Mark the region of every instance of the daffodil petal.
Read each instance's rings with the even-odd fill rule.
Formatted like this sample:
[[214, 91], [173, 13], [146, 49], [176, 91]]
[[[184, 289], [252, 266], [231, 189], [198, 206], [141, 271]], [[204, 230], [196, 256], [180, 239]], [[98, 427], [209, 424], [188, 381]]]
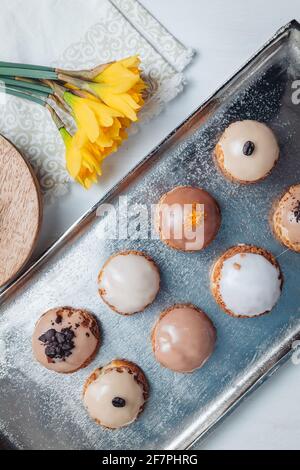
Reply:
[[89, 101], [88, 104], [95, 114], [99, 122], [102, 126], [107, 127], [112, 126], [114, 121], [114, 118], [123, 116], [121, 114], [121, 113], [101, 103], [100, 103], [98, 99], [97, 101]]
[[141, 109], [140, 108], [140, 107], [132, 97], [128, 94], [123, 93], [122, 96], [123, 100], [126, 101], [129, 106], [135, 110]]
[[[95, 82], [99, 84], [106, 84], [115, 89], [115, 93], [121, 93], [126, 92], [134, 86], [138, 82], [140, 78], [138, 73], [134, 73], [125, 67], [121, 63], [116, 62], [107, 67], [105, 70], [96, 77]], [[96, 87], [100, 85], [95, 85]]]
[[89, 153], [87, 152], [83, 152], [84, 159], [83, 160], [83, 164], [87, 165], [87, 168], [92, 172], [96, 171], [98, 173], [96, 174], [101, 174], [100, 165], [96, 158]]
[[81, 166], [82, 160], [81, 154], [79, 149], [73, 146], [71, 148], [67, 150], [66, 155], [66, 166], [67, 170], [72, 177], [75, 178], [79, 174]]
[[120, 60], [120, 62], [124, 67], [129, 68], [137, 68], [140, 64], [141, 61], [139, 57], [137, 56], [133, 56]]
[[74, 111], [77, 123], [86, 133], [88, 137], [91, 142], [95, 142], [99, 135], [99, 125], [96, 118], [95, 113], [85, 104], [79, 105], [74, 107]]
[[132, 121], [136, 121], [137, 120], [137, 116], [134, 110], [129, 106], [127, 102], [122, 99], [122, 95], [115, 95], [111, 93], [110, 93], [108, 89], [104, 90], [104, 88], [101, 93], [101, 99], [109, 106], [116, 109], [122, 113]]

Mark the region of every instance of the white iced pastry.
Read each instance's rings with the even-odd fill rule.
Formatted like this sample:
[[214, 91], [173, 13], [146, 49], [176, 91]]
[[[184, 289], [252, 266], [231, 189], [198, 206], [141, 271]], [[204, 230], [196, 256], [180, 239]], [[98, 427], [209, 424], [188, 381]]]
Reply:
[[[264, 251], [260, 249], [261, 253], [257, 252], [238, 252], [239, 246], [232, 250], [232, 256], [223, 255], [216, 264], [212, 276], [212, 290], [220, 306], [227, 312], [235, 316], [254, 317], [271, 311], [281, 295], [282, 282], [282, 278], [279, 266], [263, 254]], [[253, 246], [248, 250], [256, 250]]]
[[216, 157], [222, 171], [231, 178], [242, 183], [253, 183], [267, 176], [274, 166], [279, 157], [279, 147], [275, 136], [272, 130], [266, 125], [257, 121], [247, 120], [232, 123], [224, 132], [219, 141], [216, 147]]
[[134, 251], [116, 253], [106, 262], [99, 275], [99, 292], [103, 300], [115, 311], [124, 315], [128, 315], [142, 311], [153, 302], [159, 290], [160, 282], [159, 270], [153, 260], [143, 253]]
[[99, 424], [105, 427], [113, 429], [119, 428], [130, 424], [135, 421], [137, 417], [144, 407], [148, 392], [147, 387], [147, 383], [142, 371], [134, 364], [121, 359], [120, 361], [114, 361], [101, 369], [97, 369], [89, 378], [85, 384], [83, 398], [84, 404], [90, 416]]

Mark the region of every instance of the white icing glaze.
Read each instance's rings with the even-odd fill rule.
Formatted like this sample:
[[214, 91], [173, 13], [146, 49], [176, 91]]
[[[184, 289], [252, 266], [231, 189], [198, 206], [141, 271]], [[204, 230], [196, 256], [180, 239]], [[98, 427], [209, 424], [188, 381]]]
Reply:
[[241, 254], [237, 254], [230, 258], [224, 261], [221, 272], [220, 287], [220, 293], [224, 302], [226, 307], [236, 315], [253, 316], [261, 314], [271, 310], [274, 306], [279, 298], [281, 293], [281, 283], [279, 270], [262, 255], [251, 253], [245, 253]]
[[[138, 415], [141, 407], [144, 403], [143, 388], [135, 379], [135, 375], [128, 372], [127, 369], [123, 369], [121, 373], [114, 369], [102, 374], [94, 381], [88, 385], [84, 395], [84, 403], [91, 417], [100, 422], [101, 425], [111, 428], [117, 428], [128, 425], [134, 421]], [[125, 399], [125, 406], [119, 408], [113, 406], [112, 401], [116, 396]]]
[[145, 256], [131, 253], [119, 254], [112, 257], [105, 266], [100, 277], [99, 284], [99, 288], [102, 292], [102, 296], [105, 301], [119, 312], [122, 313], [132, 314], [141, 311], [154, 300], [159, 290], [160, 278], [158, 270], [153, 262], [149, 261]]
[[[235, 178], [241, 181], [247, 181], [252, 182], [260, 179], [266, 176], [272, 169], [279, 156], [279, 149], [277, 141], [274, 134], [271, 129], [264, 124], [259, 122], [248, 120], [232, 123], [225, 131], [218, 144], [222, 147], [224, 160], [223, 164], [226, 170]], [[245, 156], [243, 153], [243, 146], [248, 141], [252, 141], [255, 146], [255, 150], [251, 156]]]

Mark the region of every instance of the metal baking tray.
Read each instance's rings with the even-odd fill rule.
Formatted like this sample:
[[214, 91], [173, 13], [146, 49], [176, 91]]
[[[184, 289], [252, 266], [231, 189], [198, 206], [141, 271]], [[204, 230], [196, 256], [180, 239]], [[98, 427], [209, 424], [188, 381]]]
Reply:
[[[300, 25], [294, 20], [278, 32], [247, 64], [149, 154], [140, 164], [61, 238], [24, 274], [1, 294], [0, 337], [0, 446], [33, 449], [187, 449], [210, 430], [250, 392], [289, 358], [293, 341], [300, 338], [300, 256], [285, 249], [272, 236], [268, 218], [273, 202], [287, 186], [300, 181], [300, 106], [292, 103], [292, 84], [300, 75]], [[131, 239], [117, 240], [102, 239], [103, 231], [109, 230], [109, 216], [96, 217], [97, 209], [104, 203], [118, 205], [120, 195], [127, 197], [128, 204], [155, 204], [163, 193], [180, 184], [201, 186], [211, 192], [220, 203], [223, 219], [221, 230], [215, 241], [201, 253], [183, 253], [171, 250], [158, 240]], [[209, 287], [209, 270], [216, 257], [229, 247], [238, 243], [249, 243], [261, 246], [273, 252], [282, 267], [285, 281], [282, 297], [272, 313], [256, 319], [234, 319], [223, 313], [212, 298]], [[98, 316], [102, 327], [103, 343], [98, 356], [88, 368], [67, 376], [51, 373], [33, 361], [31, 349], [31, 336], [36, 319], [51, 306], [70, 305], [87, 308]], [[83, 382], [93, 369], [116, 357], [123, 357], [136, 362], [143, 368], [150, 382], [151, 392], [147, 407], [135, 424], [118, 431], [105, 430], [90, 421], [80, 400]], [[160, 367], [153, 358], [150, 339], [151, 328], [160, 311], [176, 302], [190, 302], [199, 306], [211, 317], [217, 328], [218, 338], [216, 351], [203, 368], [190, 375], [176, 374]], [[281, 160], [270, 176], [258, 185], [242, 186], [230, 183], [216, 170], [212, 157], [213, 149], [220, 134], [231, 121], [248, 118], [260, 120], [269, 124], [278, 137], [281, 149]], [[162, 272], [162, 289], [156, 301], [144, 312], [128, 318], [114, 313], [103, 304], [97, 293], [97, 273], [110, 254], [123, 249], [143, 250], [154, 258]]]

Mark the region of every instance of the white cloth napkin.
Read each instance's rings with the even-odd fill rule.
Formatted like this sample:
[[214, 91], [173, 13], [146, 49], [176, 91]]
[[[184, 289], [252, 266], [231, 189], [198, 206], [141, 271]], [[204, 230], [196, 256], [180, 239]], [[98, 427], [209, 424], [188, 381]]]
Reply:
[[[151, 97], [141, 115], [140, 125], [159, 113], [163, 106], [182, 90], [184, 82], [182, 71], [192, 58], [193, 51], [185, 47], [172, 35], [136, 0], [25, 0], [1, 0], [0, 33], [0, 60], [56, 66], [73, 69], [90, 67], [113, 60], [136, 54], [140, 54], [145, 73], [150, 81]], [[30, 161], [37, 173], [46, 202], [52, 201], [67, 192], [71, 181], [65, 169], [64, 146], [46, 110], [39, 106], [13, 97], [7, 97], [0, 110], [0, 132], [14, 143]]]

